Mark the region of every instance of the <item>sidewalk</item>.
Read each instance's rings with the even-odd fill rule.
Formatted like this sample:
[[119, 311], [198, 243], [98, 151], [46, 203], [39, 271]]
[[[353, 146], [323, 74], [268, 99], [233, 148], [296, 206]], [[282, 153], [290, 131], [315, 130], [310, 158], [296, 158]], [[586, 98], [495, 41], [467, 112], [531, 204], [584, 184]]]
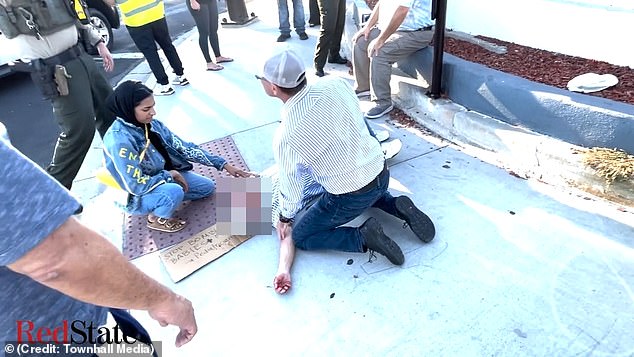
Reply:
[[[163, 341], [164, 356], [473, 356], [513, 356], [632, 355], [634, 351], [634, 216], [614, 204], [573, 189], [564, 189], [533, 180], [522, 180], [437, 137], [412, 128], [400, 127], [387, 118], [370, 122], [375, 127], [381, 127], [403, 142], [403, 151], [389, 162], [392, 179], [389, 187], [394, 194], [408, 194], [434, 221], [438, 230], [435, 241], [425, 245], [381, 212], [372, 212], [384, 223], [385, 231], [404, 249], [405, 265], [394, 267], [382, 256], [370, 264], [367, 254], [298, 251], [293, 272], [293, 288], [287, 296], [278, 296], [270, 286], [277, 267], [278, 245], [276, 235], [256, 236], [176, 285], [172, 283], [156, 252], [132, 261], [143, 271], [193, 301], [200, 331], [193, 341], [178, 350], [172, 345], [178, 329], [161, 327], [144, 312], [134, 312], [155, 340]], [[255, 76], [278, 36], [277, 8], [269, 2], [252, 1], [247, 6], [260, 20], [244, 28], [221, 28], [219, 35], [222, 54], [236, 59], [219, 72], [205, 72], [195, 29], [177, 43], [190, 85], [167, 97], [157, 97], [157, 118], [185, 139], [201, 143], [231, 134], [251, 171], [262, 171], [273, 164], [271, 144], [282, 102], [266, 96]], [[107, 235], [117, 247], [121, 247], [123, 215], [112, 202], [122, 194], [99, 185], [93, 175], [102, 161], [97, 139], [72, 190], [86, 203], [82, 221]], [[310, 40], [300, 41], [294, 32], [287, 43], [304, 57], [309, 83], [315, 81], [311, 61], [319, 29], [307, 28]], [[326, 72], [352, 80], [345, 66], [327, 65]], [[151, 78], [148, 68], [140, 65], [130, 78]], [[361, 101], [364, 111], [372, 104]]]

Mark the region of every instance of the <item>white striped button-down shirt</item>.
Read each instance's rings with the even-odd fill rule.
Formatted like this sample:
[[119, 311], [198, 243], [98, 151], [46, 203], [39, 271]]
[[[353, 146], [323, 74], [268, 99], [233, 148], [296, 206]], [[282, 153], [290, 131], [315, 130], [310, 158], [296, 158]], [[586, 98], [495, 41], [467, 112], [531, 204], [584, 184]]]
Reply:
[[321, 188], [332, 194], [342, 194], [355, 191], [365, 186], [381, 172], [384, 166], [384, 156], [378, 141], [371, 136], [367, 128], [355, 93], [345, 80], [335, 77], [327, 77], [307, 86], [287, 101], [282, 108], [281, 124], [276, 133], [273, 142], [274, 157], [279, 166], [280, 202], [280, 211], [284, 217], [293, 218], [305, 202], [306, 196]]

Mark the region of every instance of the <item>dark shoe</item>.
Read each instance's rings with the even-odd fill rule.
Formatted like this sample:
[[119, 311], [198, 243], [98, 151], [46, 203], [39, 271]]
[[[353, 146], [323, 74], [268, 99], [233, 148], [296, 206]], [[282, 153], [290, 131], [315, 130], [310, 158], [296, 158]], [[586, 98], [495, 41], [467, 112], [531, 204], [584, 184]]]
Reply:
[[338, 64], [347, 64], [348, 62], [348, 60], [340, 56], [335, 56], [337, 57], [330, 57], [328, 60], [329, 63]]
[[73, 214], [74, 215], [80, 215], [83, 211], [83, 205], [80, 204], [80, 205], [75, 211]]
[[435, 228], [433, 223], [427, 215], [417, 208], [409, 197], [405, 196], [400, 196], [395, 198], [395, 205], [399, 218], [403, 219], [418, 238], [425, 243], [432, 241], [435, 235]]
[[379, 253], [387, 257], [389, 261], [396, 265], [402, 265], [404, 262], [404, 256], [400, 248], [396, 243], [383, 233], [382, 228], [379, 223], [375, 218], [369, 218], [360, 226], [359, 230], [365, 241], [365, 244], [368, 249]]
[[365, 117], [369, 119], [373, 119], [378, 118], [388, 113], [394, 109], [394, 107], [392, 103], [385, 105], [377, 105], [366, 112]]
[[322, 68], [322, 70], [317, 69], [315, 73], [318, 77], [322, 77], [326, 75], [325, 74]]
[[277, 38], [277, 42], [283, 42], [290, 38], [291, 37], [290, 34], [282, 34]]
[[304, 32], [300, 33], [299, 36], [300, 40], [306, 40], [308, 39], [308, 35]]

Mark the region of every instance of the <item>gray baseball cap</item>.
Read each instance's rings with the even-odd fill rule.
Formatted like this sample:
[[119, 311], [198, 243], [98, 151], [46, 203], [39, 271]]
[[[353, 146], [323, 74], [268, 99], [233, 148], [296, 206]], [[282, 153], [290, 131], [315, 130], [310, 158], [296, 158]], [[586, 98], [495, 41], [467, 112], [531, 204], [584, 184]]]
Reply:
[[275, 54], [267, 60], [264, 64], [261, 74], [255, 76], [259, 79], [265, 79], [271, 83], [283, 88], [293, 88], [298, 86], [305, 78], [305, 67], [300, 57], [293, 51], [289, 49], [284, 49], [284, 50]]

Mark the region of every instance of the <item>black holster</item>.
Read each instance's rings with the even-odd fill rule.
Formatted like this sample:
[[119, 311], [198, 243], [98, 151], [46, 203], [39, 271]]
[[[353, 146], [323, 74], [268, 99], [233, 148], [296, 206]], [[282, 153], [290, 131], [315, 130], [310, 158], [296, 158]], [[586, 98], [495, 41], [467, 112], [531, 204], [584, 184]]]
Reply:
[[45, 99], [54, 99], [60, 95], [55, 80], [55, 65], [47, 64], [41, 59], [35, 59], [31, 61], [31, 68], [30, 75], [33, 82], [39, 89]]

